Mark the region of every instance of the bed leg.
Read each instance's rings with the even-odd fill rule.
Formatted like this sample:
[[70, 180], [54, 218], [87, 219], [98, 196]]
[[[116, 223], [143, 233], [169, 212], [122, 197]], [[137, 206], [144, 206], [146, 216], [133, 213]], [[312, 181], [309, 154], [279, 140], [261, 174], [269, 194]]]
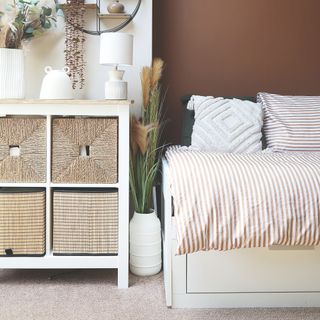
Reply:
[[170, 193], [169, 184], [169, 170], [167, 161], [163, 159], [162, 164], [162, 199], [163, 203], [162, 207], [163, 213], [162, 211], [163, 241], [163, 263], [164, 281], [165, 287], [166, 305], [170, 308], [172, 305], [172, 265], [171, 246], [172, 236], [171, 232], [172, 228], [171, 224], [172, 220], [172, 198]]

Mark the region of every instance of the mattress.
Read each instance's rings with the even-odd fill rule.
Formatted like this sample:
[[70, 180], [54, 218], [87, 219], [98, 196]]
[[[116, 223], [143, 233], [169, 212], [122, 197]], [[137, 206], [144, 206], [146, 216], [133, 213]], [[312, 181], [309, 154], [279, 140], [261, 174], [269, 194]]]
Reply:
[[243, 248], [267, 247], [276, 245], [287, 246], [309, 246], [320, 245], [320, 153], [274, 153], [264, 152], [253, 154], [224, 154], [193, 151], [186, 147], [170, 147], [166, 153], [169, 166], [169, 173], [170, 189], [173, 199], [177, 232], [177, 254], [183, 254], [211, 250], [229, 250]]

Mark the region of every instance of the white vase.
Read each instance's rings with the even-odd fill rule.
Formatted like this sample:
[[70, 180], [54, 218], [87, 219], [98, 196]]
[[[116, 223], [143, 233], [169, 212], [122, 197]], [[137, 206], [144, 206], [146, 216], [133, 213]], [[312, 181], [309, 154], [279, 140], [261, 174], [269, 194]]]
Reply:
[[161, 226], [160, 221], [154, 210], [151, 214], [143, 214], [135, 212], [130, 222], [130, 271], [134, 274], [140, 276], [149, 276], [154, 275], [160, 272], [162, 266], [161, 251]]
[[14, 49], [0, 48], [0, 99], [21, 99], [25, 98], [25, 92], [24, 69], [24, 53], [22, 49]]
[[59, 70], [53, 70], [51, 66], [46, 66], [44, 70], [46, 74], [42, 82], [40, 94], [40, 99], [62, 99], [64, 100], [73, 99], [73, 92], [71, 79], [68, 75], [70, 69], [69, 67], [65, 67]]

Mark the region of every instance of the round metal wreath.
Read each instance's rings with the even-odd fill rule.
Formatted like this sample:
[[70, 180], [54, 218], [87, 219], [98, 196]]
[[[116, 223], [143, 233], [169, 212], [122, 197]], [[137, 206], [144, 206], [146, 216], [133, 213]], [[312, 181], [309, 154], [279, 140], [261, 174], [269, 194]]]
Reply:
[[[126, 20], [117, 26], [107, 29], [100, 31], [94, 31], [83, 29], [79, 29], [83, 32], [90, 35], [99, 35], [103, 33], [112, 32], [116, 32], [122, 29], [128, 25], [134, 18], [138, 12], [140, 8], [142, 0], [138, 0], [137, 6], [136, 7], [130, 15], [130, 17]], [[72, 24], [69, 20], [68, 23], [72, 25]], [[99, 17], [96, 18], [99, 19]]]

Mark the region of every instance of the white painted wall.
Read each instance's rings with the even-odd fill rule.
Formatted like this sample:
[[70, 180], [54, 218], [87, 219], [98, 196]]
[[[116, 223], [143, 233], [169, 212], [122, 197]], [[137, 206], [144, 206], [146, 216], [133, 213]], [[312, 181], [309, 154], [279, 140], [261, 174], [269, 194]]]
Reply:
[[[134, 65], [131, 67], [125, 67], [125, 78], [128, 82], [129, 89], [128, 98], [135, 100], [135, 107], [134, 112], [137, 113], [140, 107], [141, 103], [140, 72], [142, 66], [146, 65], [150, 65], [152, 58], [152, 0], [143, 0], [139, 11], [133, 22], [120, 32], [126, 32], [134, 35]], [[44, 73], [43, 69], [46, 65], [50, 65], [55, 68], [60, 68], [64, 66], [64, 35], [62, 23], [59, 23], [58, 30], [32, 41], [26, 49], [26, 62], [27, 98], [38, 98], [42, 80]], [[86, 99], [104, 99], [104, 83], [107, 78], [108, 67], [99, 64], [99, 37], [88, 35], [86, 43], [86, 59], [87, 63], [86, 70], [86, 85], [84, 89], [76, 91], [76, 97]], [[87, 28], [95, 30], [95, 10], [88, 10], [86, 19], [87, 23]], [[131, 12], [136, 4], [136, 0], [125, 0], [121, 1], [126, 5], [126, 11]], [[110, 1], [105, 0], [105, 4]]]

